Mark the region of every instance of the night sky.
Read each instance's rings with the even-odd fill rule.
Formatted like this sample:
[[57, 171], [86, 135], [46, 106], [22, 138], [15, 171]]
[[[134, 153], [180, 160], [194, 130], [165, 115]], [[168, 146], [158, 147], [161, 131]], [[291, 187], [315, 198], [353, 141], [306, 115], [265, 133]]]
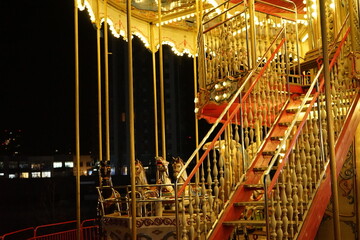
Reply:
[[[22, 142], [23, 152], [30, 154], [50, 154], [57, 150], [62, 153], [74, 152], [74, 141], [75, 137], [74, 124], [74, 51], [73, 0], [59, 1], [47, 1], [43, 0], [31, 1], [21, 1], [0, 1], [0, 8], [2, 12], [2, 18], [0, 22], [1, 35], [0, 48], [0, 53], [2, 60], [0, 67], [0, 75], [1, 85], [0, 89], [1, 117], [0, 127], [1, 133], [5, 130], [22, 130]], [[80, 12], [79, 19], [81, 50], [81, 99], [82, 103], [81, 114], [83, 129], [91, 127], [96, 116], [92, 116], [96, 101], [96, 91], [95, 87], [96, 79], [96, 45], [95, 30], [89, 20], [86, 12]], [[82, 142], [82, 152], [85, 153], [91, 150], [91, 141], [85, 136]]]
[[[1, 86], [0, 91], [1, 112], [0, 129], [0, 135], [5, 130], [21, 130], [22, 134], [21, 149], [22, 154], [29, 155], [48, 155], [56, 153], [66, 154], [75, 152], [75, 107], [74, 22], [74, 0], [44, 0], [30, 1], [20, 0], [15, 4], [11, 1], [0, 1], [0, 8], [2, 9], [0, 53], [3, 61], [0, 65]], [[97, 151], [97, 71], [96, 48], [96, 30], [90, 21], [87, 11], [81, 11], [79, 15], [80, 107], [81, 154]], [[182, 117], [193, 120], [193, 92], [187, 87], [192, 85], [192, 71], [184, 71], [183, 69], [192, 68], [192, 59], [185, 57], [177, 60], [177, 71], [182, 73], [175, 74], [184, 90], [180, 93], [179, 100], [182, 106], [190, 109], [181, 109]], [[150, 62], [151, 56], [150, 52], [143, 47], [139, 40], [134, 37], [133, 46], [135, 60], [137, 55], [146, 52]], [[183, 139], [188, 139], [192, 127], [187, 126], [181, 126], [189, 131]], [[144, 66], [135, 66], [134, 75], [141, 71]], [[122, 49], [126, 49], [122, 39], [116, 39], [116, 44], [123, 45]], [[152, 79], [150, 74], [148, 78], [140, 77], [140, 81]], [[151, 74], [151, 64], [147, 63], [148, 69]], [[113, 37], [109, 37], [109, 43], [111, 46]], [[124, 66], [125, 62], [118, 62], [119, 66]], [[190, 146], [188, 152], [193, 150], [194, 146]], [[124, 57], [127, 53], [122, 53]]]

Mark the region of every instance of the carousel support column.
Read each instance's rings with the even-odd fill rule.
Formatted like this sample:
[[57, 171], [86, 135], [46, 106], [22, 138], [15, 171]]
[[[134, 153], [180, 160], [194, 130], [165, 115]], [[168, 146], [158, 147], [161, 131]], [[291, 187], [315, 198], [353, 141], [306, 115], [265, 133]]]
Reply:
[[[341, 6], [342, 5], [341, 0], [334, 0], [333, 4], [333, 9], [332, 9], [334, 17], [334, 34], [338, 33], [346, 16], [344, 16], [344, 12], [342, 11]], [[332, 4], [329, 5], [332, 6]], [[334, 36], [335, 38], [335, 35]]]
[[165, 160], [166, 158], [166, 135], [165, 114], [165, 106], [164, 87], [163, 66], [163, 58], [162, 37], [161, 16], [161, 1], [158, 1], [158, 10], [159, 30], [159, 68], [160, 84], [160, 88], [161, 108], [161, 125], [162, 131], [161, 129], [162, 135], [162, 154]]
[[75, 131], [76, 137], [75, 141], [76, 147], [76, 218], [77, 232], [76, 237], [77, 235], [77, 240], [81, 240], [81, 233], [80, 229], [81, 225], [80, 204], [80, 139], [79, 108], [79, 61], [78, 28], [78, 9], [77, 0], [74, 0], [74, 22], [75, 44]]
[[334, 127], [331, 100], [330, 72], [329, 69], [329, 60], [328, 51], [327, 28], [325, 8], [325, 4], [324, 1], [320, 1], [320, 16], [321, 28], [322, 44], [324, 67], [325, 91], [326, 109], [327, 127], [329, 147], [330, 157], [330, 162], [331, 186], [333, 202], [333, 212], [334, 234], [334, 240], [340, 240], [341, 238], [339, 213], [338, 190], [338, 186], [336, 172], [335, 144], [334, 137]]
[[[156, 65], [156, 59], [155, 55], [156, 49], [154, 38], [154, 25], [151, 25], [150, 28], [150, 36], [152, 56], [153, 77], [153, 93], [154, 113], [154, 122], [155, 142], [155, 154], [157, 158], [159, 156], [159, 152], [158, 133], [158, 118], [157, 113], [158, 115], [157, 104], [157, 91]], [[158, 179], [158, 175], [157, 178], [155, 179]]]
[[[357, 128], [355, 135], [355, 142], [354, 140], [355, 148], [354, 146], [355, 152], [355, 172], [358, 173], [358, 172], [360, 169], [360, 124]], [[358, 174], [355, 174], [356, 182], [356, 201], [355, 203], [357, 214], [356, 213], [357, 219], [357, 225], [356, 230], [357, 228], [357, 233], [360, 233], [360, 208], [359, 204], [360, 200], [360, 175]]]
[[[356, 17], [355, 13], [354, 5], [356, 5], [356, 4], [355, 0], [350, 0], [348, 4], [348, 7], [350, 20], [351, 33], [350, 31], [351, 37], [351, 47], [352, 51], [359, 51], [360, 49], [360, 47], [357, 41], [359, 41], [359, 39], [357, 39], [357, 34], [359, 37], [358, 29], [355, 23], [360, 19], [359, 17]], [[360, 5], [359, 1], [358, 4]]]
[[[100, 37], [100, 29], [101, 27], [100, 18], [96, 20], [97, 34], [97, 59], [98, 87], [98, 127], [99, 155], [99, 162], [102, 162], [103, 158], [102, 139], [102, 115], [101, 96], [101, 56]], [[99, 16], [99, 2], [97, 2], [97, 16]], [[100, 178], [100, 187], [102, 183], [101, 179]], [[99, 177], [101, 177], [101, 174], [99, 174]]]
[[[307, 14], [308, 24], [309, 26], [308, 37], [309, 35], [308, 39], [310, 40], [310, 49], [314, 49], [315, 48], [315, 44], [314, 27], [314, 21], [312, 19], [311, 13], [308, 9], [306, 13]], [[306, 0], [306, 4], [307, 6], [311, 6], [311, 4], [310, 0]]]
[[256, 42], [255, 23], [255, 1], [253, 0], [249, 0], [248, 2], [249, 6], [250, 22], [250, 38], [251, 50], [250, 48], [251, 56], [251, 68], [254, 68], [256, 64], [256, 45], [255, 40]]
[[[297, 7], [295, 3], [292, 0], [291, 2], [294, 7], [295, 12], [294, 14], [295, 18], [295, 22], [296, 40], [296, 50], [298, 66], [297, 67], [298, 74], [301, 75], [300, 60], [300, 44], [299, 37], [298, 20]], [[289, 90], [289, 94], [290, 96], [290, 92]]]
[[129, 117], [130, 125], [129, 129], [130, 145], [130, 154], [131, 176], [131, 195], [132, 203], [131, 207], [132, 219], [131, 225], [132, 229], [132, 239], [135, 240], [137, 239], [136, 218], [136, 193], [135, 184], [136, 186], [135, 179], [135, 141], [134, 118], [134, 106], [133, 75], [133, 67], [132, 44], [131, 21], [131, 0], [127, 0], [127, 28], [128, 50], [128, 72], [129, 80], [128, 78], [129, 84]]
[[109, 114], [109, 82], [108, 61], [108, 37], [107, 8], [107, 0], [105, 0], [104, 3], [104, 56], [105, 76], [105, 125], [106, 131], [105, 135], [106, 145], [106, 161], [110, 161], [110, 135]]
[[[198, 100], [197, 97], [198, 88], [197, 87], [197, 61], [196, 59], [197, 51], [195, 47], [195, 51], [193, 60], [194, 80], [193, 82], [195, 103], [195, 105]], [[198, 35], [198, 31], [200, 31], [201, 24], [200, 20], [201, 18], [199, 11], [199, 0], [196, 0], [196, 17], [197, 29], [196, 33], [194, 37], [196, 43], [196, 39]], [[197, 112], [195, 112], [194, 117], [195, 115], [194, 121], [195, 119], [195, 140], [196, 148], [197, 148], [199, 144], [198, 125]], [[200, 183], [199, 182], [199, 174], [196, 174], [196, 184]], [[196, 162], [200, 161], [199, 160], [199, 155], [197, 152], [196, 158]]]
[[[159, 146], [158, 127], [158, 117], [157, 98], [157, 92], [156, 63], [156, 58], [155, 54], [156, 50], [156, 47], [154, 39], [154, 25], [150, 25], [150, 37], [152, 56], [153, 78], [153, 94], [154, 114], [154, 124], [155, 144], [155, 157], [159, 157]], [[160, 172], [156, 171], [156, 183], [158, 182], [159, 178], [159, 173]], [[161, 25], [160, 21], [158, 24]]]

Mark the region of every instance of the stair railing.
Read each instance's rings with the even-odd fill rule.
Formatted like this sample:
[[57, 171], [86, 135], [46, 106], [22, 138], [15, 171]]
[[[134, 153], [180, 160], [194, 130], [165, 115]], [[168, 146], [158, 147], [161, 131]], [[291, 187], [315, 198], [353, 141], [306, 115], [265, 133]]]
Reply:
[[[286, 53], [284, 33], [286, 28], [282, 27], [256, 66], [247, 76], [244, 82], [234, 95], [216, 121], [187, 161], [175, 181], [175, 202], [177, 221], [177, 235], [181, 238], [189, 235], [191, 239], [198, 237], [209, 235], [212, 229], [235, 190], [242, 181], [247, 165], [251, 159], [248, 155], [255, 155], [263, 139], [263, 126], [270, 127], [281, 110], [281, 108], [288, 99], [286, 77], [279, 74], [277, 78], [270, 72], [279, 70], [285, 59], [280, 57], [281, 52]], [[183, 182], [181, 176], [191, 166], [192, 171]], [[195, 156], [200, 153], [201, 148], [204, 152], [198, 162], [194, 163]], [[196, 173], [199, 177], [199, 182], [190, 183]], [[223, 124], [220, 130], [216, 132], [215, 131], [221, 121]], [[206, 143], [211, 135], [215, 135], [211, 142]], [[240, 104], [234, 104], [239, 98]], [[247, 92], [243, 94], [246, 88]], [[242, 127], [239, 129], [240, 123]]]
[[[199, 54], [199, 88], [207, 90], [214, 87], [220, 80], [228, 76], [242, 76], [250, 70], [250, 51], [255, 51], [257, 56], [262, 56], [265, 52], [272, 39], [275, 37], [281, 26], [288, 22], [286, 29], [287, 49], [288, 55], [292, 56], [293, 61], [299, 61], [299, 48], [297, 14], [296, 6], [292, 1], [286, 0], [281, 0], [293, 5], [293, 9], [283, 7], [267, 2], [256, 0], [255, 4], [267, 5], [295, 15], [293, 19], [280, 16], [270, 12], [261, 12], [256, 10], [254, 17], [255, 21], [254, 38], [252, 40], [249, 31], [251, 30], [248, 23], [250, 14], [248, 5], [246, 1], [241, 1], [227, 9], [225, 8], [232, 1], [228, 0], [217, 7], [204, 14], [202, 23], [198, 38]], [[288, 57], [287, 61], [284, 65], [284, 69], [287, 73], [290, 72], [290, 65], [292, 65], [293, 77], [287, 79], [298, 83], [298, 77], [294, 74], [298, 72], [300, 76], [299, 64], [295, 62], [291, 63]], [[250, 41], [254, 42], [255, 49], [250, 50]], [[221, 13], [214, 17], [209, 17], [216, 11]], [[212, 100], [219, 102], [216, 98]]]
[[[263, 176], [264, 187], [265, 191], [265, 206], [267, 225], [267, 237], [277, 238], [288, 237], [295, 238], [300, 231], [302, 223], [306, 217], [307, 211], [325, 173], [328, 163], [327, 157], [328, 149], [326, 126], [325, 98], [321, 95], [323, 90], [324, 80], [321, 74], [323, 70], [323, 66], [321, 66], [293, 120]], [[339, 70], [346, 68], [346, 58], [348, 54], [347, 50], [344, 46], [346, 43], [350, 28], [345, 33], [333, 57], [329, 66], [332, 89], [332, 97], [335, 131], [337, 137], [341, 130], [340, 127], [345, 120], [346, 114], [349, 110], [352, 100], [356, 93], [356, 84], [352, 79], [348, 79], [344, 70]], [[302, 112], [310, 95], [316, 89], [305, 113]], [[311, 112], [312, 108], [317, 106], [317, 112]], [[301, 122], [299, 124], [299, 118], [303, 114]], [[272, 168], [277, 165], [276, 171]]]

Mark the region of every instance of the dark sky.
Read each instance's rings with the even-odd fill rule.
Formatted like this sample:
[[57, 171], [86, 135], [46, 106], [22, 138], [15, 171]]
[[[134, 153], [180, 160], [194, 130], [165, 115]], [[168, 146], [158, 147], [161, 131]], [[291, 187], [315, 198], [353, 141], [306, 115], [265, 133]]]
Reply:
[[[0, 54], [2, 61], [0, 68], [0, 77], [1, 85], [0, 90], [1, 114], [0, 129], [2, 133], [4, 129], [12, 130], [22, 129], [23, 134], [23, 148], [26, 152], [36, 154], [49, 154], [57, 149], [62, 152], [74, 151], [73, 146], [75, 136], [74, 131], [74, 53], [73, 0], [57, 0], [50, 1], [46, 0], [29, 1], [21, 0], [16, 2], [10, 1], [0, 1], [0, 8], [2, 12], [2, 18], [0, 22], [1, 35], [0, 48]], [[81, 80], [82, 87], [81, 98], [86, 102], [95, 90], [91, 83], [96, 73], [95, 46], [95, 31], [91, 24], [86, 12], [79, 15], [81, 50]], [[88, 119], [93, 107], [91, 102], [82, 106], [82, 127], [93, 122]], [[88, 141], [83, 141], [83, 151], [89, 151]]]
[[[12, 1], [0, 1], [0, 7], [2, 11], [0, 47], [0, 54], [3, 61], [0, 65], [0, 107], [1, 111], [0, 134], [5, 130], [21, 130], [23, 138], [21, 152], [25, 154], [42, 155], [53, 154], [57, 149], [59, 153], [75, 153], [75, 126], [74, 101], [75, 97], [74, 30], [74, 0], [42, 0], [32, 1], [18, 0], [15, 6]], [[97, 71], [96, 46], [96, 31], [90, 21], [87, 11], [79, 12], [80, 98], [81, 153], [86, 154], [97, 151]], [[193, 119], [193, 93], [188, 86], [192, 86], [192, 71], [183, 71], [192, 68], [193, 64], [191, 59], [187, 57], [176, 59], [177, 67], [173, 69], [177, 84], [185, 89], [176, 93], [182, 105], [182, 117], [186, 116], [185, 112], [191, 115], [185, 119]], [[146, 66], [136, 66], [140, 63], [134, 64], [134, 76], [143, 72], [143, 68], [149, 66], [149, 77], [138, 76], [137, 83], [152, 78], [150, 59], [151, 55], [138, 39], [133, 39], [134, 59], [141, 54], [147, 54], [149, 61], [142, 61]], [[116, 44], [122, 53], [119, 54], [118, 66], [124, 66], [125, 46], [125, 41], [117, 38], [113, 42], [109, 37], [109, 44]], [[120, 105], [127, 95], [120, 92], [121, 98], [117, 100]], [[124, 69], [116, 70], [123, 79]], [[190, 130], [188, 134], [193, 134], [187, 125], [183, 128]], [[116, 55], [112, 54], [110, 60]]]

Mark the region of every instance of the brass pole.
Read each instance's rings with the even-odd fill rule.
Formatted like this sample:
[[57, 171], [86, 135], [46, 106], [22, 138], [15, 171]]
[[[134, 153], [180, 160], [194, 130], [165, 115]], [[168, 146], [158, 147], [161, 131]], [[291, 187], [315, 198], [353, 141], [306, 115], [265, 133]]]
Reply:
[[[195, 48], [195, 51], [193, 59], [193, 66], [194, 78], [193, 82], [194, 94], [194, 98], [197, 98], [197, 91], [198, 93], [197, 86], [197, 62], [196, 60], [197, 48]], [[196, 0], [196, 17], [197, 29], [195, 33], [195, 43], [199, 32], [199, 31], [203, 31], [200, 28], [202, 24], [200, 23], [199, 4], [199, 0]], [[196, 148], [197, 148], [199, 144], [198, 124], [197, 113], [194, 114], [195, 126], [195, 140]], [[196, 186], [198, 186], [200, 176], [198, 171], [196, 174]], [[196, 162], [200, 161], [199, 160], [199, 155], [197, 152], [196, 157]]]
[[158, 10], [159, 30], [159, 64], [160, 88], [161, 108], [161, 118], [162, 138], [162, 154], [164, 158], [165, 160], [166, 158], [166, 138], [165, 109], [164, 85], [163, 68], [163, 58], [162, 37], [161, 16], [161, 1], [158, 1]]
[[327, 39], [327, 28], [325, 8], [325, 1], [320, 1], [319, 10], [320, 8], [320, 19], [321, 27], [322, 45], [323, 55], [324, 69], [325, 89], [326, 111], [328, 139], [329, 144], [330, 160], [330, 168], [331, 186], [333, 202], [333, 216], [334, 232], [334, 236], [335, 240], [340, 240], [341, 238], [340, 222], [339, 213], [338, 190], [338, 185], [336, 173], [336, 166], [335, 149], [333, 116], [332, 114], [331, 97], [330, 73], [329, 68], [328, 44]]
[[[97, 31], [97, 61], [98, 81], [98, 127], [99, 155], [99, 159], [100, 163], [103, 159], [102, 146], [102, 117], [101, 94], [101, 57], [100, 38], [100, 29], [101, 27], [100, 18], [98, 18], [96, 23]], [[99, 17], [99, 2], [97, 2], [97, 14]], [[99, 176], [101, 175], [100, 173]]]
[[[154, 38], [154, 27], [155, 26], [151, 25], [150, 30], [150, 34], [152, 57], [153, 77], [153, 91], [154, 111], [154, 122], [155, 142], [155, 156], [157, 157], [159, 156], [158, 129], [158, 118], [157, 113], [158, 115], [157, 104], [157, 97], [156, 70], [156, 59], [155, 55], [156, 49]], [[159, 24], [161, 24], [160, 21]], [[158, 178], [159, 177], [155, 178], [158, 179]]]
[[75, 128], [76, 160], [76, 210], [77, 240], [81, 240], [81, 233], [80, 229], [81, 225], [80, 198], [80, 135], [79, 112], [79, 49], [78, 26], [78, 9], [77, 0], [74, 0], [74, 18], [75, 52]]
[[133, 78], [133, 65], [132, 44], [131, 21], [131, 0], [127, 0], [127, 29], [128, 51], [128, 65], [129, 99], [129, 127], [130, 149], [131, 181], [131, 197], [132, 201], [131, 210], [132, 216], [131, 220], [132, 234], [132, 239], [135, 240], [137, 239], [136, 218], [136, 190], [135, 185], [136, 187], [135, 176], [135, 141], [134, 118], [134, 101]]
[[[308, 7], [306, 13], [308, 21], [309, 29], [308, 34], [308, 38], [310, 41], [311, 50], [315, 48], [315, 38], [314, 34], [315, 30], [313, 24], [314, 26], [314, 22], [313, 22], [310, 10], [310, 7]], [[310, 0], [306, 0], [306, 4], [307, 6], [311, 6]]]
[[356, 213], [357, 222], [356, 220], [357, 224], [356, 229], [357, 229], [357, 233], [360, 233], [360, 204], [359, 206], [360, 198], [360, 177], [358, 173], [359, 173], [360, 169], [360, 124], [357, 128], [355, 135], [355, 142], [354, 140], [355, 147], [354, 145], [355, 153], [355, 173], [356, 171], [355, 177], [356, 195], [355, 199], [356, 199], [355, 203], [355, 207], [357, 214]]
[[104, 0], [104, 56], [105, 76], [105, 124], [106, 132], [105, 136], [106, 140], [106, 161], [110, 161], [110, 134], [109, 115], [109, 82], [108, 61], [108, 28], [107, 19], [108, 15], [107, 10], [107, 0]]
[[355, 23], [359, 21], [358, 20], [354, 14], [354, 4], [355, 4], [354, 0], [349, 0], [349, 7], [348, 5], [350, 21], [351, 33], [350, 31], [351, 37], [351, 47], [352, 51], [357, 51], [360, 49], [357, 43], [358, 43], [357, 41], [358, 29]]
[[255, 67], [256, 63], [256, 45], [255, 40], [256, 42], [255, 29], [255, 4], [254, 0], [249, 0], [248, 2], [249, 6], [250, 22], [250, 36], [251, 42], [250, 40], [251, 48], [251, 67]]

